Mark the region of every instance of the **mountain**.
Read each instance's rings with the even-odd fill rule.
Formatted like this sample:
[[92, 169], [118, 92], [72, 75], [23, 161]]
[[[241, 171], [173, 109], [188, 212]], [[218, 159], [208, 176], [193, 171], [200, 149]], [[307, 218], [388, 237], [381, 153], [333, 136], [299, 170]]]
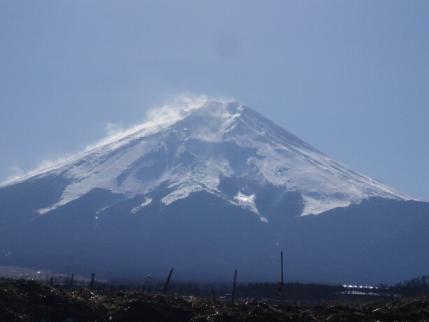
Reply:
[[225, 280], [234, 268], [239, 268], [241, 277], [249, 280], [274, 279], [278, 274], [278, 254], [281, 249], [286, 249], [288, 276], [292, 279], [339, 282], [353, 281], [372, 282], [390, 282], [428, 273], [429, 261], [424, 255], [429, 243], [424, 233], [429, 227], [429, 204], [414, 200], [375, 180], [352, 170], [327, 156], [249, 108], [236, 101], [211, 101], [204, 98], [184, 100], [155, 110], [146, 122], [112, 136], [85, 150], [47, 168], [38, 170], [0, 185], [0, 264], [82, 273], [94, 271], [108, 278], [137, 278], [149, 273], [160, 277], [173, 265], [182, 279]]

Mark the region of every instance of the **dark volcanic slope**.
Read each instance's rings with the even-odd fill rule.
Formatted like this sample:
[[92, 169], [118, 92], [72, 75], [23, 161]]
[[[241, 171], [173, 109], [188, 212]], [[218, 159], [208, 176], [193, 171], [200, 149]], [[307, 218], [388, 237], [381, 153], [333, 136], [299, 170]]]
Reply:
[[[51, 194], [42, 192], [46, 189], [55, 190], [55, 186], [41, 184], [35, 190], [41, 194], [28, 201], [28, 188], [24, 185], [0, 190], [0, 200], [4, 201], [2, 209], [0, 243], [0, 265], [7, 265], [49, 269], [67, 273], [73, 272], [87, 275], [94, 271], [103, 278], [140, 278], [149, 273], [162, 279], [170, 267], [175, 267], [177, 278], [184, 280], [230, 280], [231, 272], [236, 268], [240, 270], [240, 280], [269, 280], [278, 278], [278, 256], [280, 248], [286, 251], [286, 277], [290, 280], [337, 282], [394, 282], [425, 274], [429, 265], [427, 232], [429, 228], [429, 207], [427, 203], [381, 199], [373, 199], [351, 207], [334, 209], [323, 215], [299, 217], [301, 205], [299, 196], [290, 192], [286, 202], [271, 209], [270, 223], [262, 223], [256, 215], [207, 193], [196, 193], [167, 207], [160, 202], [154, 202], [135, 215], [130, 215], [130, 210], [142, 202], [140, 198], [128, 199], [104, 190], [94, 190], [79, 199], [40, 217], [28, 210], [40, 202], [38, 198], [48, 198]], [[108, 201], [115, 204], [98, 216], [97, 211]], [[263, 203], [270, 203], [269, 193]], [[14, 189], [12, 200], [9, 189]]]

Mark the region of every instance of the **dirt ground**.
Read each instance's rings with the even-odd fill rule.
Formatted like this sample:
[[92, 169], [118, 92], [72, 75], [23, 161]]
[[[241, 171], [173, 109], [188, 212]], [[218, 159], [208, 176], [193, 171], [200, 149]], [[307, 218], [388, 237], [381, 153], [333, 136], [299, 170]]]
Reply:
[[429, 297], [409, 298], [360, 303], [361, 302], [311, 305], [285, 304], [277, 305], [260, 302], [245, 302], [234, 305], [214, 302], [209, 300], [191, 297], [182, 297], [170, 295], [150, 294], [131, 290], [121, 291], [93, 291], [83, 288], [72, 290], [57, 288], [52, 288], [33, 281], [16, 281], [6, 280], [0, 282], [0, 321], [68, 321], [109, 321], [180, 322], [190, 321], [194, 322], [217, 321], [233, 322], [238, 321], [265, 321], [269, 322], [282, 321], [429, 321]]

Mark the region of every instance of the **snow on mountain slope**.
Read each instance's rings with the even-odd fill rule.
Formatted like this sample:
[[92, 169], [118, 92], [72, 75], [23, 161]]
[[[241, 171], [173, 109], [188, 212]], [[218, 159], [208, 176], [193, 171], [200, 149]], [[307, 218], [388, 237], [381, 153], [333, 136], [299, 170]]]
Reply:
[[372, 197], [395, 199], [410, 199], [375, 180], [351, 170], [320, 152], [252, 110], [236, 101], [210, 100], [204, 97], [184, 99], [152, 111], [148, 121], [104, 140], [80, 153], [50, 167], [6, 183], [10, 185], [30, 179], [52, 175], [59, 175], [70, 180], [59, 201], [47, 208], [38, 210], [43, 214], [79, 198], [96, 187], [131, 197], [140, 195], [146, 197], [139, 210], [152, 202], [152, 192], [161, 190], [161, 202], [168, 205], [195, 192], [204, 191], [214, 194], [237, 206], [245, 208], [260, 216], [261, 221], [266, 222], [265, 216], [258, 210], [255, 200], [258, 196], [254, 186], [243, 185], [232, 197], [220, 188], [221, 181], [226, 177], [237, 181], [250, 180], [261, 187], [268, 184], [290, 191], [298, 192], [302, 197], [304, 204], [303, 215], [318, 214], [337, 207], [345, 207]]

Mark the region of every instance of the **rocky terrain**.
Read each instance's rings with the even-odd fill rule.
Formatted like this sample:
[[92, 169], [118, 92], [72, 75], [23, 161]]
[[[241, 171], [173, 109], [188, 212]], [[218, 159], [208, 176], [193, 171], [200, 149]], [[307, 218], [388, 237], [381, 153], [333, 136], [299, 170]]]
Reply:
[[155, 294], [150, 294], [134, 290], [96, 290], [92, 291], [86, 288], [72, 289], [49, 287], [33, 281], [21, 281], [3, 280], [0, 284], [0, 321], [129, 321], [170, 321], [175, 322], [184, 321], [268, 321], [272, 322], [278, 321], [429, 321], [429, 297], [405, 298], [390, 300], [382, 300], [367, 302], [330, 302], [314, 304], [273, 304], [262, 301], [241, 300], [235, 305], [212, 301], [202, 298]]

